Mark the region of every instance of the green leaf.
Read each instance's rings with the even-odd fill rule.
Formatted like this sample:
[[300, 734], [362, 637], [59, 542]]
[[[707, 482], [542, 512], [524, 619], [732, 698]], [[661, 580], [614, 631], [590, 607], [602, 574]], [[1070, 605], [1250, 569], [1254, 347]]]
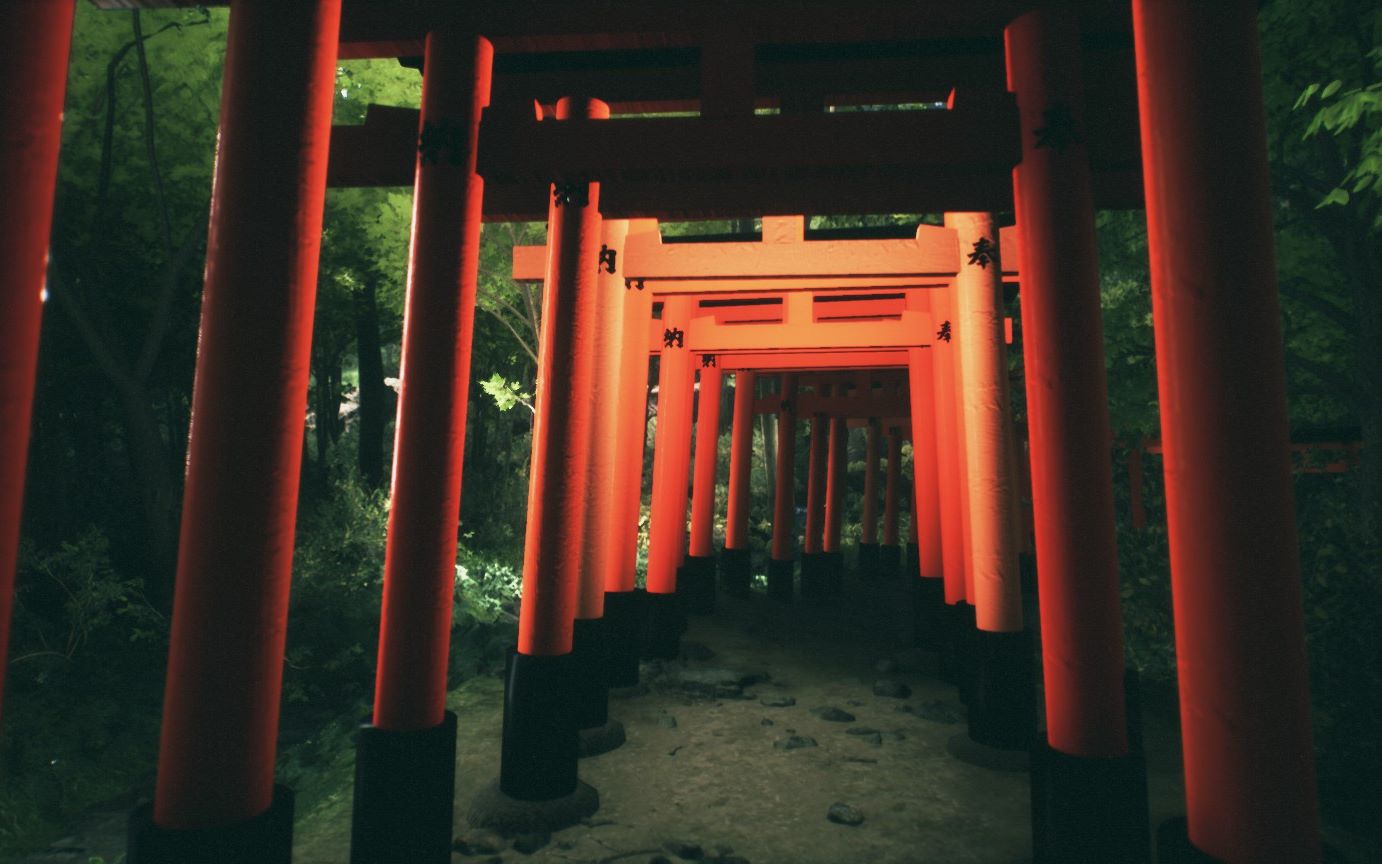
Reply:
[[1339, 90], [1342, 86], [1343, 81], [1336, 79], [1328, 84], [1321, 93], [1321, 99], [1327, 99]]
[[1349, 191], [1341, 188], [1335, 188], [1318, 204], [1316, 210], [1332, 204], [1347, 205], [1350, 199]]

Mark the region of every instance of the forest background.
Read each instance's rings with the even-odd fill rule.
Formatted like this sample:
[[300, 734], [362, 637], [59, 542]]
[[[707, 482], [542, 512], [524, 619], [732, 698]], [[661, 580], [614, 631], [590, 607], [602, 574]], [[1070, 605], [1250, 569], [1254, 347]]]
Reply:
[[[79, 4], [70, 69], [5, 712], [0, 741], [0, 856], [43, 843], [76, 811], [150, 786], [158, 731], [226, 26], [225, 10], [108, 13]], [[1295, 474], [1317, 747], [1325, 817], [1374, 836], [1382, 806], [1382, 559], [1378, 538], [1382, 489], [1382, 15], [1369, 0], [1267, 0], [1260, 18], [1293, 439], [1363, 441], [1361, 466], [1343, 473]], [[370, 701], [375, 657], [411, 197], [410, 189], [342, 189], [329, 192], [323, 236], [285, 676], [280, 773], [288, 782], [340, 750]], [[489, 224], [484, 229], [455, 594], [452, 679], [495, 670], [510, 639], [521, 566], [541, 289], [508, 279], [511, 247], [544, 242], [542, 224]], [[1130, 446], [1159, 436], [1145, 229], [1141, 212], [1100, 212], [1098, 221], [1128, 663], [1173, 706], [1175, 666], [1160, 461], [1147, 459], [1148, 525], [1131, 527], [1125, 459]], [[361, 122], [368, 103], [417, 106], [421, 76], [391, 60], [341, 63], [336, 90], [336, 123]], [[771, 461], [757, 458], [753, 475], [755, 549], [768, 542]], [[939, 214], [892, 214], [813, 221], [813, 227], [934, 221]], [[857, 509], [862, 493], [863, 441], [851, 440], [849, 506]], [[752, 229], [720, 222], [664, 226], [681, 233]], [[1016, 421], [1023, 423], [1020, 351], [1012, 352]], [[768, 418], [756, 432], [760, 457], [774, 435]]]

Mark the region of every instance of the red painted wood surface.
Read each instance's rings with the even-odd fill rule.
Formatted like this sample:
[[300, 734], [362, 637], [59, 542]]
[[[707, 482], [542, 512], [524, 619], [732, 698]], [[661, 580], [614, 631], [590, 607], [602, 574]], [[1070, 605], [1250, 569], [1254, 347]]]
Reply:
[[753, 444], [754, 405], [756, 374], [752, 371], [740, 371], [735, 374], [730, 463], [726, 525], [725, 549], [749, 550], [749, 535], [750, 499]]
[[660, 362], [650, 514], [647, 590], [653, 593], [674, 593], [676, 586], [676, 570], [683, 562], [686, 551], [688, 488], [691, 455], [695, 368], [695, 359], [686, 334], [693, 308], [690, 299], [674, 298], [664, 304], [660, 324], [671, 344], [660, 354]]
[[1245, 0], [1208, 4], [1179, 0], [1133, 3], [1146, 182], [1148, 233], [1188, 813], [1190, 841], [1213, 857], [1230, 861], [1287, 860], [1307, 863], [1321, 861], [1298, 554], [1289, 459], [1284, 364], [1273, 246], [1273, 225], [1255, 3]]
[[0, 321], [4, 322], [4, 338], [0, 340], [0, 697], [4, 687], [24, 486], [44, 288], [74, 3], [43, 0], [19, 0], [0, 5], [0, 79], [9, 82], [0, 104], [0, 206]]
[[1086, 150], [1079, 130], [1084, 117], [1078, 53], [1079, 29], [1069, 10], [1043, 10], [1015, 20], [1006, 33], [1009, 85], [1018, 96], [1025, 158], [1014, 174], [1018, 226], [1021, 230], [1022, 326], [1033, 505], [1041, 606], [1041, 630], [1049, 744], [1061, 751], [1080, 756], [1113, 756], [1126, 752], [1127, 740], [1123, 685], [1124, 667], [1116, 551], [1114, 541], [1111, 458], [1092, 194]]
[[722, 379], [723, 375], [716, 367], [703, 367], [699, 369], [699, 385], [697, 399], [694, 468], [689, 554], [698, 557], [714, 556], [713, 537]]
[[294, 535], [340, 11], [340, 0], [316, 0], [287, 6], [265, 0], [243, 0], [230, 17], [189, 441], [189, 448], [154, 807], [154, 822], [169, 829], [188, 829], [239, 824], [263, 812], [271, 805]]
[[627, 301], [622, 276], [622, 253], [629, 227], [628, 220], [603, 220], [600, 250], [611, 253], [600, 260], [593, 302], [593, 344], [589, 346], [593, 359], [591, 399], [594, 405], [590, 436], [581, 567], [581, 591], [577, 618], [590, 619], [603, 617], [605, 591], [610, 575], [617, 567], [618, 551], [608, 540], [623, 510], [619, 487], [615, 481], [621, 456], [618, 425], [622, 421], [620, 380], [623, 344], [623, 318]]
[[[573, 623], [579, 601], [590, 428], [592, 416], [594, 317], [597, 292], [601, 223], [598, 184], [553, 185], [549, 200], [549, 274], [544, 290], [530, 478], [518, 652], [530, 655], [561, 655], [571, 652]], [[607, 115], [607, 107], [596, 100], [572, 98], [559, 103], [555, 122], [578, 122], [572, 118], [597, 119]]]
[[793, 560], [795, 553], [795, 480], [794, 476], [796, 435], [795, 428], [797, 415], [794, 403], [798, 393], [796, 377], [793, 373], [784, 373], [781, 378], [779, 394], [781, 400], [778, 420], [773, 519], [773, 530], [771, 559], [781, 561]]
[[487, 42], [471, 37], [439, 33], [429, 38], [421, 126], [448, 124], [469, 130], [466, 147], [454, 164], [449, 153], [417, 161], [403, 341], [403, 351], [374, 706], [374, 725], [399, 731], [431, 728], [442, 722], [445, 702], [457, 538], [474, 311], [479, 255], [483, 182], [474, 173], [474, 147], [480, 112], [488, 100], [493, 49]]

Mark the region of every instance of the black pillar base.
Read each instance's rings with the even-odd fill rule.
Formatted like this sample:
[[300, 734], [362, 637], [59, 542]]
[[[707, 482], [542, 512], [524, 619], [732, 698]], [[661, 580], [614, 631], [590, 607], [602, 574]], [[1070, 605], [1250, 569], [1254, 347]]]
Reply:
[[154, 824], [152, 802], [141, 804], [132, 811], [127, 824], [127, 863], [132, 864], [291, 864], [294, 797], [292, 789], [276, 784], [273, 797], [268, 810], [246, 821], [235, 825], [212, 828], [184, 830], [167, 829]]
[[974, 607], [962, 601], [955, 604], [947, 604], [942, 617], [942, 641], [940, 655], [940, 675], [942, 679], [958, 688], [961, 700], [967, 704], [970, 700], [973, 682], [976, 676], [975, 650], [972, 641], [976, 628]]
[[750, 593], [752, 578], [751, 553], [749, 548], [739, 549], [723, 548], [719, 558], [719, 575], [721, 588], [731, 596], [746, 596]]
[[920, 563], [919, 559], [920, 551], [918, 544], [913, 543], [908, 545], [902, 550], [903, 560], [903, 564], [902, 571], [904, 579], [915, 579], [920, 578]]
[[685, 610], [681, 595], [649, 592], [645, 596], [644, 604], [646, 611], [645, 627], [642, 648], [642, 656], [653, 659], [676, 659], [680, 652], [680, 638], [685, 620]]
[[1145, 756], [1139, 748], [1131, 748], [1127, 755], [1116, 757], [1081, 757], [1051, 749], [1044, 734], [1038, 734], [1031, 751], [1031, 797], [1034, 864], [1064, 864], [1068, 862], [1107, 862], [1111, 864], [1147, 864], [1150, 858], [1150, 846]]
[[679, 613], [676, 622], [678, 634], [683, 634], [687, 631], [689, 624], [686, 612], [689, 602], [689, 597], [694, 591], [692, 584], [695, 578], [687, 575], [690, 568], [684, 563], [676, 568], [676, 585], [674, 594], [678, 602], [677, 606]]
[[702, 615], [714, 614], [716, 602], [716, 557], [712, 556], [688, 556], [683, 569], [688, 582], [686, 594], [688, 613]]
[[645, 592], [640, 588], [633, 591], [605, 592], [605, 620], [607, 631], [607, 684], [611, 687], [631, 687], [639, 684], [639, 657]]
[[1036, 728], [1033, 647], [1031, 633], [1025, 630], [1014, 632], [996, 632], [976, 630], [973, 643], [977, 649], [978, 667], [968, 714], [969, 734], [974, 741], [997, 749], [1024, 750], [1029, 749]]
[[942, 578], [911, 578], [913, 605], [913, 644], [918, 647], [938, 651], [942, 649], [945, 639], [945, 618], [948, 613], [944, 598], [944, 586]]
[[878, 573], [880, 578], [884, 580], [894, 580], [900, 577], [901, 569], [901, 563], [902, 547], [898, 545], [882, 544], [880, 548]]
[[770, 598], [783, 602], [792, 602], [794, 593], [794, 579], [795, 563], [792, 559], [780, 560], [769, 558], [767, 569], [767, 593]]
[[505, 690], [500, 776], [500, 788], [505, 795], [520, 800], [549, 800], [571, 795], [577, 787], [577, 732], [572, 711], [572, 685], [577, 663], [571, 654], [552, 656], [525, 655], [514, 651], [509, 654]]
[[430, 729], [411, 731], [392, 731], [365, 724], [358, 730], [350, 854], [351, 864], [382, 864], [386, 862], [432, 862], [446, 864], [450, 861], [453, 816], [457, 721], [456, 714], [446, 711], [442, 723]]
[[876, 543], [868, 544], [862, 542], [858, 544], [857, 567], [860, 578], [865, 581], [873, 581], [879, 578], [878, 570], [880, 562], [880, 545]]
[[844, 576], [845, 568], [844, 553], [840, 551], [822, 553], [823, 567], [822, 581], [827, 595], [832, 596], [841, 596], [844, 592]]
[[600, 726], [578, 729], [578, 757], [583, 758], [600, 755], [616, 749], [626, 742], [626, 733], [624, 725], [620, 721], [611, 719]]
[[[1157, 829], [1157, 864], [1227, 864], [1223, 860], [1212, 856], [1195, 847], [1188, 837], [1188, 824], [1185, 816], [1176, 816], [1162, 822]], [[1348, 864], [1348, 859], [1338, 850], [1326, 844], [1323, 848], [1322, 861], [1326, 864]]]
[[826, 570], [827, 565], [823, 553], [802, 553], [800, 560], [800, 593], [803, 600], [812, 601], [819, 601], [824, 599], [827, 593], [826, 584], [827, 577]]
[[561, 797], [544, 800], [528, 800], [516, 798], [506, 793], [498, 782], [492, 782], [476, 793], [467, 814], [467, 822], [471, 827], [492, 830], [506, 837], [530, 833], [550, 833], [574, 825], [598, 811], [600, 803], [598, 791], [586, 782], [577, 781], [571, 792]]
[[608, 642], [608, 625], [603, 618], [574, 619], [572, 655], [574, 671], [571, 710], [577, 730], [603, 726], [608, 720], [609, 661]]

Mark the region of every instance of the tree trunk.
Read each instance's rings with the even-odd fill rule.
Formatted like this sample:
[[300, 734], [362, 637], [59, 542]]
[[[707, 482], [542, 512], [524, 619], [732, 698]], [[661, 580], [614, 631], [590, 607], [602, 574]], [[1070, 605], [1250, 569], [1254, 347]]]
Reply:
[[763, 451], [768, 500], [773, 500], [775, 485], [775, 472], [777, 441], [777, 418], [775, 414], [768, 413], [760, 415], [762, 433], [764, 442]]
[[358, 374], [359, 378], [359, 441], [357, 462], [362, 479], [369, 488], [378, 489], [384, 484], [384, 439], [388, 413], [387, 405], [388, 389], [384, 382], [382, 357], [375, 283], [367, 281], [354, 296]]
[[141, 389], [121, 387], [120, 393], [127, 447], [131, 470], [139, 489], [152, 577], [147, 584], [151, 600], [158, 608], [171, 609], [173, 578], [176, 566], [178, 519], [177, 486], [169, 469], [169, 458], [150, 399]]

